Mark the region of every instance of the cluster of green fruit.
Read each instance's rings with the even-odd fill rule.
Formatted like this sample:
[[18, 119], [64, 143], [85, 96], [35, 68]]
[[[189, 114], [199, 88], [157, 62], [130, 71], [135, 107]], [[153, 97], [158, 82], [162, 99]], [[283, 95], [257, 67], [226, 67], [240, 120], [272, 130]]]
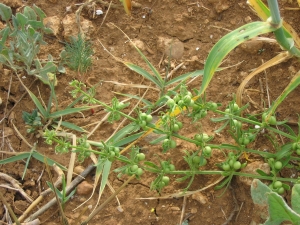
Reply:
[[246, 163], [244, 163], [242, 164], [239, 160], [238, 162], [236, 155], [235, 157], [234, 153], [230, 152], [228, 155], [228, 158], [226, 162], [225, 160], [225, 162], [221, 164], [221, 168], [225, 171], [230, 171], [235, 170], [233, 171], [239, 170], [245, 167], [246, 165]]

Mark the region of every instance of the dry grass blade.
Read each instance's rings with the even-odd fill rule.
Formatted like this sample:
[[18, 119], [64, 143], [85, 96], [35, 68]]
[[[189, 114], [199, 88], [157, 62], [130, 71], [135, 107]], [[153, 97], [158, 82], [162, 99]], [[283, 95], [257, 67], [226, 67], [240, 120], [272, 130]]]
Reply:
[[135, 199], [146, 200], [163, 199], [170, 199], [182, 197], [191, 195], [196, 193], [199, 192], [203, 191], [217, 184], [222, 181], [225, 177], [221, 176], [220, 178], [213, 183], [201, 189], [194, 191], [189, 191], [176, 193], [163, 196], [159, 197], [153, 197], [141, 198], [137, 198]]
[[9, 212], [9, 213], [13, 218], [17, 225], [20, 225], [20, 223], [17, 218], [12, 209], [5, 199], [2, 193], [0, 191], [0, 199], [2, 202], [7, 208]]
[[158, 91], [159, 91], [159, 89], [149, 86], [145, 85], [135, 84], [131, 84], [121, 83], [114, 81], [101, 81], [104, 83], [111, 83], [117, 85], [131, 87], [136, 88], [151, 89]]
[[264, 70], [280, 63], [292, 57], [288, 52], [282, 52], [273, 58], [257, 68], [257, 69], [248, 75], [242, 82], [237, 90], [236, 97], [236, 102], [241, 108], [242, 104], [242, 96], [244, 89], [244, 88], [249, 81], [256, 75], [263, 71]]

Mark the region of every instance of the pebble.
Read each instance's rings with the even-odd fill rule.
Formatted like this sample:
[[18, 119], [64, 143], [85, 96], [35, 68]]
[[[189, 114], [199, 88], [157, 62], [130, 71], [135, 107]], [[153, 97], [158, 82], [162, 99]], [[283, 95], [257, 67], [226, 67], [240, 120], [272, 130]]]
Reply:
[[199, 192], [192, 194], [192, 199], [196, 200], [197, 201], [202, 205], [205, 205], [208, 201], [207, 197], [200, 192]]
[[61, 20], [60, 18], [56, 16], [51, 16], [53, 17], [48, 17], [44, 18], [43, 22], [46, 27], [52, 29], [54, 37], [55, 35], [56, 37], [59, 33], [61, 25]]
[[174, 41], [172, 42], [168, 45], [165, 48], [165, 52], [166, 56], [170, 56], [173, 60], [174, 59], [178, 60], [182, 58], [184, 51], [184, 46], [182, 42], [178, 41]]
[[252, 40], [248, 40], [250, 41], [245, 42], [240, 45], [242, 50], [246, 52], [252, 54], [256, 54], [254, 55], [258, 54], [259, 50], [263, 48], [263, 43], [262, 41]]
[[79, 184], [76, 190], [76, 193], [79, 195], [87, 195], [91, 193], [93, 189], [93, 185], [87, 182], [88, 181], [83, 181], [83, 182]]
[[74, 169], [74, 173], [78, 174], [78, 175], [82, 173], [85, 169], [83, 166], [76, 166]]
[[[261, 161], [254, 161], [256, 162], [252, 162], [248, 164], [247, 165], [247, 166], [241, 170], [242, 173], [255, 174], [257, 174], [256, 170], [259, 169], [266, 173], [266, 174], [270, 174], [270, 168], [269, 164]], [[238, 181], [239, 181], [247, 186], [251, 186], [252, 182], [253, 179], [246, 177], [239, 176], [237, 177]]]

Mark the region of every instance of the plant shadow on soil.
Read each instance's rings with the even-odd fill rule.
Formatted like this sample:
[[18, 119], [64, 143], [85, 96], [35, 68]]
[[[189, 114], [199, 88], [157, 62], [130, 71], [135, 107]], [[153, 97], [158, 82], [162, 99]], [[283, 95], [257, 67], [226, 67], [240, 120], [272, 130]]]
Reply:
[[[184, 46], [183, 52], [179, 52], [176, 60], [171, 59], [171, 66], [184, 62], [184, 66], [177, 71], [174, 76], [199, 69], [203, 69], [204, 62], [211, 48], [223, 35], [248, 22], [260, 20], [251, 11], [244, 1], [203, 1], [205, 8], [186, 0], [164, 0], [160, 1], [138, 0], [139, 7], [134, 7], [131, 18], [124, 13], [122, 8], [111, 8], [102, 27], [103, 15], [91, 18], [90, 10], [84, 9], [81, 15], [93, 24], [94, 30], [90, 37], [95, 51], [92, 68], [84, 77], [78, 77], [77, 73], [67, 69], [67, 74], [58, 75], [57, 97], [58, 97], [61, 109], [72, 101], [68, 84], [73, 79], [88, 79], [92, 85], [100, 81], [113, 81], [128, 83], [150, 85], [145, 80], [116, 61], [102, 48], [98, 41], [102, 42], [113, 55], [147, 68], [142, 59], [120, 31], [109, 24], [111, 22], [121, 28], [129, 37], [142, 43], [141, 50], [154, 65], [158, 65], [165, 51], [160, 40], [174, 39]], [[148, 190], [153, 177], [144, 175], [141, 180], [132, 182], [118, 196], [124, 212], [117, 211], [117, 201], [113, 201], [91, 221], [91, 224], [157, 224], [162, 225], [179, 223], [183, 198], [164, 200], [139, 200], [135, 198], [158, 196], [156, 192]], [[252, 221], [263, 222], [260, 214], [253, 205], [250, 194], [250, 187], [234, 178], [231, 185], [234, 191], [228, 190], [219, 198], [223, 190], [216, 191], [210, 188], [202, 192], [201, 199], [191, 196], [187, 197], [186, 214], [189, 218], [189, 225], [204, 224], [223, 224], [234, 209], [233, 192], [240, 209], [229, 224], [248, 224]], [[281, 50], [277, 44], [258, 42], [250, 45], [246, 43], [236, 48], [225, 61], [224, 65], [234, 65], [244, 60], [241, 64], [216, 74], [207, 90], [207, 100], [222, 103], [223, 107], [231, 100], [238, 87], [249, 71], [275, 56]], [[22, 135], [32, 144], [38, 140], [37, 151], [68, 167], [69, 154], [56, 155], [53, 147], [43, 144], [43, 140], [26, 134], [25, 124], [22, 120], [22, 111], [30, 112], [36, 107], [27, 95], [14, 109], [15, 124]], [[44, 165], [32, 158], [24, 180], [20, 180], [26, 163], [22, 161], [1, 166], [0, 172], [8, 174], [19, 181], [26, 192], [34, 199], [38, 196], [39, 190], [36, 182]], [[271, 100], [275, 100], [299, 68], [300, 64], [294, 59], [268, 69], [267, 74]], [[196, 148], [190, 144], [178, 141], [175, 149], [162, 156], [160, 145], [150, 146], [147, 141], [141, 141], [142, 150], [148, 158], [155, 160], [155, 155], [159, 154], [163, 160], [171, 158], [177, 169], [188, 169], [182, 158], [183, 151]], [[25, 5], [37, 4], [49, 17], [56, 16], [61, 20], [67, 15], [74, 14], [78, 6], [74, 5], [79, 1], [28, 0]], [[181, 133], [192, 138], [200, 129], [215, 137], [214, 143], [226, 143], [230, 138], [225, 132], [215, 136], [213, 131], [221, 126], [206, 119], [191, 125], [187, 123]], [[252, 91], [261, 89], [261, 82], [265, 88], [265, 75], [261, 74], [247, 86], [248, 91], [243, 103], [250, 102], [249, 112], [259, 112], [263, 101], [267, 99], [266, 94]], [[142, 96], [145, 90], [131, 88], [103, 82], [97, 89], [96, 99], [109, 103], [114, 95], [113, 91]], [[277, 111], [278, 120], [290, 119], [297, 120], [297, 115], [300, 111], [299, 106], [299, 86], [281, 105]], [[56, 37], [46, 37], [47, 44], [41, 48], [41, 58], [46, 58], [50, 52], [56, 59], [63, 47], [57, 40], [64, 40], [62, 26]], [[0, 191], [4, 194], [6, 199], [12, 206], [15, 213], [19, 215], [30, 205], [17, 192], [0, 187]], [[98, 108], [95, 113], [85, 112], [83, 117], [79, 114], [65, 119], [80, 126], [99, 121], [105, 114], [104, 110]], [[14, 133], [4, 138], [2, 151], [29, 151], [28, 146]], [[71, 211], [90, 196], [76, 195], [67, 204], [65, 212], [71, 223], [75, 223], [82, 210]], [[17, 79], [13, 77], [10, 96], [6, 110], [9, 111], [25, 91], [21, 86]], [[4, 117], [4, 112], [10, 76], [3, 76], [5, 68], [1, 71], [0, 93], [3, 103], [0, 107], [0, 118]], [[299, 24], [299, 15], [284, 9], [284, 7], [297, 7], [295, 0], [293, 4], [281, 3], [283, 18], [292, 25]], [[218, 176], [197, 176], [190, 190], [200, 189], [217, 180]], [[92, 140], [106, 140], [116, 127], [105, 122], [104, 128], [94, 134]], [[54, 207], [38, 218], [46, 224], [59, 224], [58, 212], [54, 213]], [[42, 99], [48, 99], [49, 89], [38, 80], [31, 89], [36, 95], [39, 88]], [[162, 191], [162, 195], [178, 192], [188, 184], [174, 182]], [[255, 149], [273, 151], [271, 143], [266, 143], [263, 138], [259, 138], [251, 147]], [[215, 163], [221, 162], [224, 157], [220, 152], [215, 154], [204, 169], [216, 169]], [[115, 189], [120, 186], [125, 178], [118, 179], [112, 172], [109, 180]], [[41, 180], [41, 189], [47, 189], [48, 176], [45, 172]], [[188, 86], [190, 90], [200, 87], [201, 77]], [[156, 99], [157, 93], [150, 91], [146, 96], [147, 100]], [[98, 196], [97, 192], [87, 205], [95, 206]], [[107, 13], [107, 7], [98, 3], [94, 7]], [[26, 85], [30, 84], [34, 78], [23, 74], [27, 78], [23, 80]], [[167, 60], [163, 60], [160, 68], [161, 72], [168, 64]], [[101, 199], [106, 199], [111, 193], [107, 188]], [[47, 203], [54, 195], [50, 195], [40, 205]], [[88, 183], [93, 183], [93, 175], [87, 177]], [[0, 207], [0, 218], [4, 216], [4, 208]], [[72, 12], [66, 13], [67, 6], [72, 6]], [[86, 166], [92, 162], [87, 160], [82, 166]], [[4, 126], [12, 128], [7, 120]], [[299, 26], [293, 28], [300, 34]], [[81, 218], [86, 218], [89, 210]], [[2, 154], [4, 158], [10, 155]], [[117, 0], [113, 2], [120, 5]], [[211, 113], [209, 117], [216, 116]], [[175, 176], [170, 179], [175, 181]]]

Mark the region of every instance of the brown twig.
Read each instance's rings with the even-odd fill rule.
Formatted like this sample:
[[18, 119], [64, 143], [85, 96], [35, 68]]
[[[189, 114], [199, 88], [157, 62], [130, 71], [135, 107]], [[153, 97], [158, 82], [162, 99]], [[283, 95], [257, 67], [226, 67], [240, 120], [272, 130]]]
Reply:
[[0, 199], [7, 208], [9, 212], [9, 213], [16, 223], [18, 225], [20, 225], [20, 223], [17, 218], [10, 206], [5, 199], [2, 193], [0, 191]]
[[[96, 167], [93, 165], [91, 165], [87, 167], [80, 175], [75, 178], [67, 188], [66, 190], [66, 194], [69, 194], [78, 184], [84, 180], [84, 178]], [[42, 214], [56, 203], [56, 198], [53, 198], [46, 204], [24, 221], [27, 222], [31, 221], [35, 219]]]
[[16, 180], [10, 176], [1, 172], [0, 173], [0, 178], [1, 178], [11, 183], [14, 188], [18, 189], [18, 191], [28, 202], [32, 203], [33, 201], [33, 199], [25, 193], [25, 191], [20, 187], [20, 183]]

